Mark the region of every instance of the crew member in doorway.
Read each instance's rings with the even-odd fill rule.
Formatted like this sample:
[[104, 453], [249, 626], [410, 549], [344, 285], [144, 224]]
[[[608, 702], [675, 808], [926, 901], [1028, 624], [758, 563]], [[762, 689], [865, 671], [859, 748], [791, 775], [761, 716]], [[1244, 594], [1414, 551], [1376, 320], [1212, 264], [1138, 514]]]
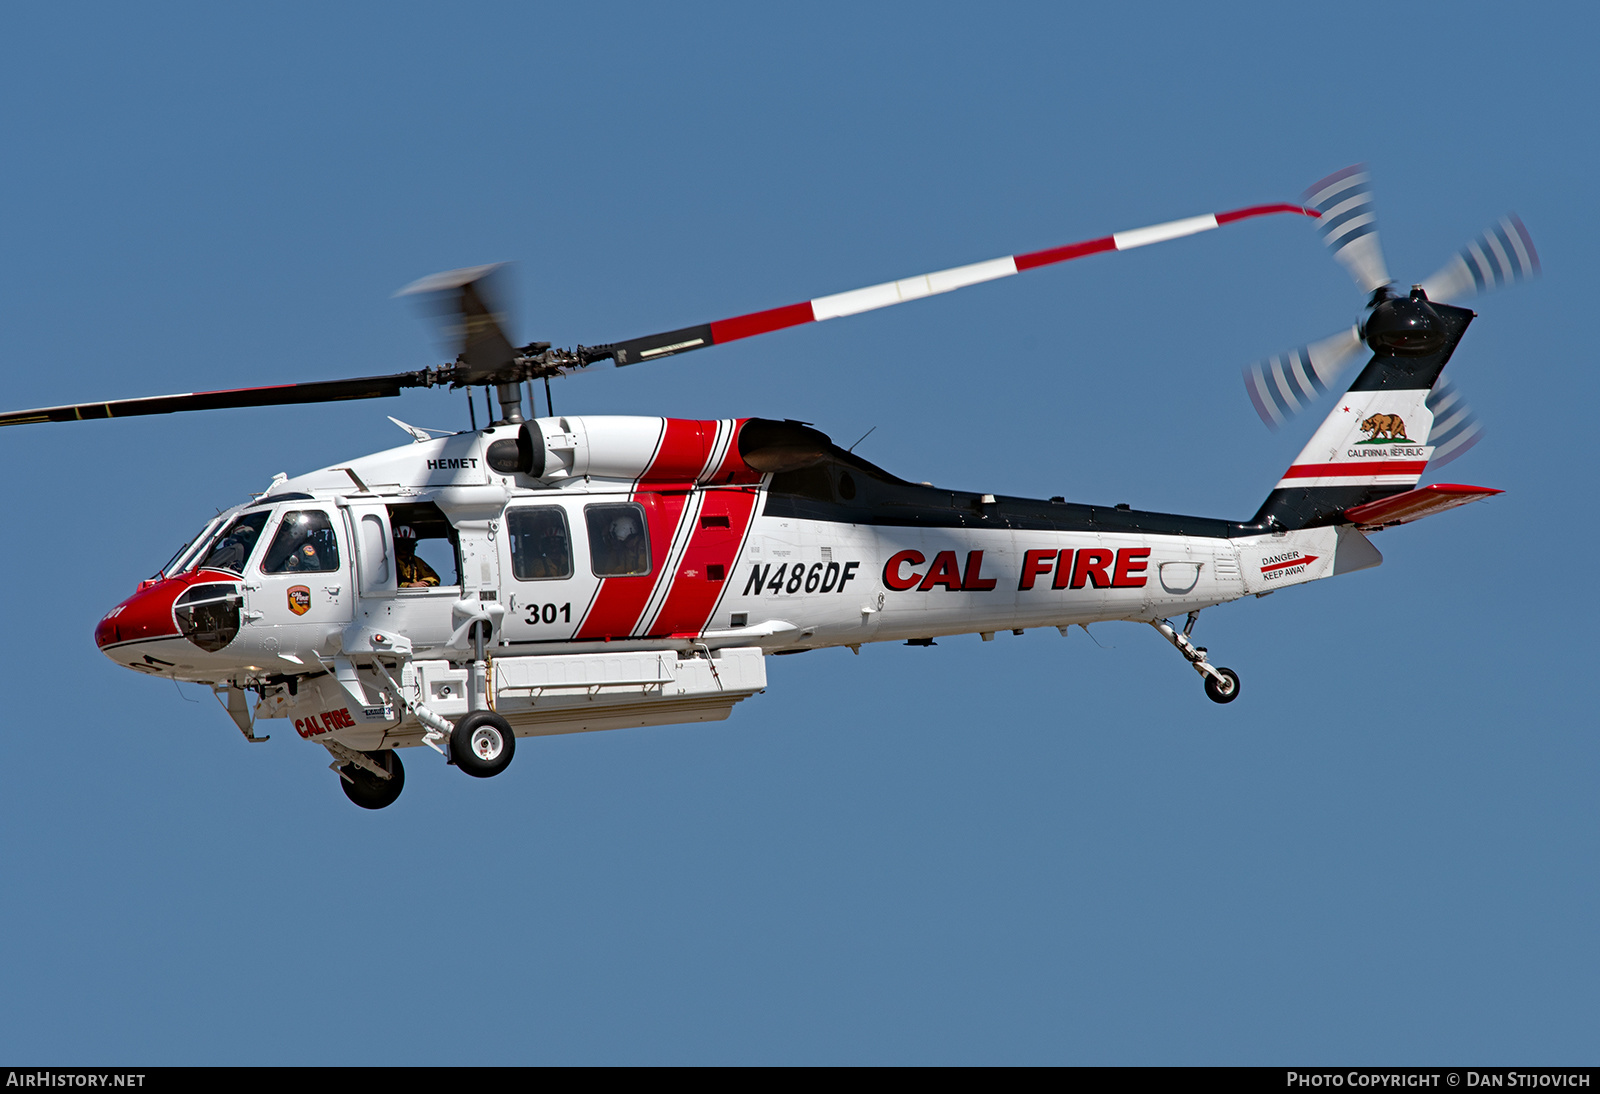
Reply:
[[428, 563], [416, 556], [416, 535], [411, 527], [403, 525], [395, 528], [395, 538], [398, 585], [407, 588], [440, 586], [440, 578]]

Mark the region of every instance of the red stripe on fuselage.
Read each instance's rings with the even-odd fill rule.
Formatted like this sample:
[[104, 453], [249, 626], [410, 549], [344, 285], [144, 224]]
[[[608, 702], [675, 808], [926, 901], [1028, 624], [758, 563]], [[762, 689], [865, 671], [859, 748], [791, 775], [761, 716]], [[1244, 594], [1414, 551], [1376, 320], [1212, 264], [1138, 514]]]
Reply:
[[650, 540], [652, 569], [648, 575], [604, 578], [589, 612], [575, 637], [578, 642], [630, 637], [634, 634], [640, 618], [666, 562], [688, 495], [685, 490], [671, 493], [636, 491], [630, 499], [642, 505], [645, 511]]
[[734, 423], [728, 449], [721, 463], [707, 481], [713, 484], [757, 484], [762, 480], [762, 474], [748, 467], [740, 455], [738, 446], [739, 436], [749, 419], [737, 419]]
[[680, 484], [693, 483], [703, 471], [715, 444], [719, 422], [665, 418], [663, 435], [651, 464], [640, 478], [638, 482]]
[[[724, 489], [704, 489], [697, 526], [678, 566], [666, 601], [650, 629], [657, 635], [699, 634], [704, 628], [727, 583], [732, 580], [738, 551], [754, 513], [757, 491], [753, 489]], [[721, 579], [712, 581], [711, 569], [720, 566]]]
[[672, 492], [647, 492], [636, 489], [628, 496], [645, 509], [651, 552], [651, 572], [646, 575], [603, 578], [592, 605], [574, 638], [577, 642], [630, 637], [634, 631], [668, 560], [694, 477], [704, 468], [718, 423], [665, 418], [662, 436], [649, 466], [638, 482], [665, 487], [674, 475], [678, 489]]

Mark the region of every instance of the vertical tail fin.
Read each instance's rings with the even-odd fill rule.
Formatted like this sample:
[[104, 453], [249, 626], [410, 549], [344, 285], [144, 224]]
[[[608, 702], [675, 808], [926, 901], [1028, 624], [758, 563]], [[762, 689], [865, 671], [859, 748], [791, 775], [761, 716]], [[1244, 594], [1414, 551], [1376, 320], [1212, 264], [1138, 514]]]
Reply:
[[[1385, 317], [1375, 311], [1366, 334], [1376, 353], [1269, 494], [1253, 522], [1264, 527], [1295, 529], [1343, 522], [1345, 510], [1413, 489], [1436, 450], [1427, 443], [1435, 432], [1435, 410], [1442, 402], [1431, 397], [1441, 373], [1474, 315], [1471, 310], [1430, 303], [1418, 292], [1409, 300], [1394, 298], [1395, 308]], [[1445, 414], [1439, 425], [1449, 433], [1443, 444], [1455, 454], [1461, 450], [1461, 434]], [[1391, 327], [1375, 333], [1375, 327], [1396, 315], [1406, 321], [1403, 328]], [[1417, 337], [1418, 322], [1426, 328], [1437, 320], [1436, 327]], [[1419, 303], [1427, 314], [1413, 321]]]

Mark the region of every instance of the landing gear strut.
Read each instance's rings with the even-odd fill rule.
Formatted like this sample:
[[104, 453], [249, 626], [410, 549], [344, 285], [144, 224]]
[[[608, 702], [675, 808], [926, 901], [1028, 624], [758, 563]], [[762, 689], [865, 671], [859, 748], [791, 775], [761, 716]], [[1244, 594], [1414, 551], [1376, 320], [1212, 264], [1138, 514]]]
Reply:
[[1229, 703], [1238, 697], [1241, 685], [1237, 674], [1231, 669], [1213, 666], [1208, 662], [1206, 648], [1194, 646], [1189, 637], [1198, 616], [1198, 610], [1189, 613], [1182, 631], [1177, 631], [1168, 620], [1153, 620], [1149, 623], [1177, 648], [1203, 678], [1206, 695], [1213, 701], [1220, 704]]
[[449, 737], [449, 758], [460, 770], [473, 777], [488, 778], [498, 774], [508, 766], [514, 756], [515, 738], [511, 725], [491, 709], [485, 650], [490, 628], [487, 622], [474, 622], [469, 632], [474, 645], [474, 661], [469, 671], [468, 686], [469, 713], [457, 722]]

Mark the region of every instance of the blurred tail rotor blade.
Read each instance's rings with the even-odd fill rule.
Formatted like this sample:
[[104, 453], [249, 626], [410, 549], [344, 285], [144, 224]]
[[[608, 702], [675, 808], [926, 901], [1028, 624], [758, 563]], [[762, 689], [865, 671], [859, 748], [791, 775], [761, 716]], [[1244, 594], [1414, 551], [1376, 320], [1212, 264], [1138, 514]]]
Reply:
[[1523, 224], [1515, 214], [1510, 214], [1457, 253], [1445, 266], [1421, 284], [1429, 300], [1444, 301], [1463, 299], [1476, 294], [1536, 277], [1540, 272], [1539, 260], [1531, 238]]
[[1263, 421], [1272, 429], [1276, 429], [1325, 392], [1338, 375], [1364, 348], [1359, 329], [1353, 326], [1344, 332], [1250, 365], [1244, 369], [1244, 380], [1252, 402]]
[[1484, 431], [1474, 412], [1460, 398], [1459, 391], [1448, 377], [1441, 376], [1425, 403], [1435, 418], [1427, 442], [1435, 448], [1429, 462], [1429, 467], [1441, 467], [1463, 454], [1481, 439]]
[[1319, 214], [1319, 234], [1335, 258], [1347, 269], [1364, 292], [1370, 294], [1391, 282], [1379, 243], [1376, 213], [1370, 186], [1370, 175], [1365, 165], [1361, 164], [1344, 169], [1314, 184], [1303, 195], [1303, 204]]
[[443, 272], [419, 279], [398, 291], [395, 296], [416, 295], [424, 298], [427, 308], [442, 320], [446, 336], [467, 372], [460, 382], [464, 384], [486, 383], [514, 361], [516, 353], [503, 330], [506, 319], [507, 263], [500, 263]]

